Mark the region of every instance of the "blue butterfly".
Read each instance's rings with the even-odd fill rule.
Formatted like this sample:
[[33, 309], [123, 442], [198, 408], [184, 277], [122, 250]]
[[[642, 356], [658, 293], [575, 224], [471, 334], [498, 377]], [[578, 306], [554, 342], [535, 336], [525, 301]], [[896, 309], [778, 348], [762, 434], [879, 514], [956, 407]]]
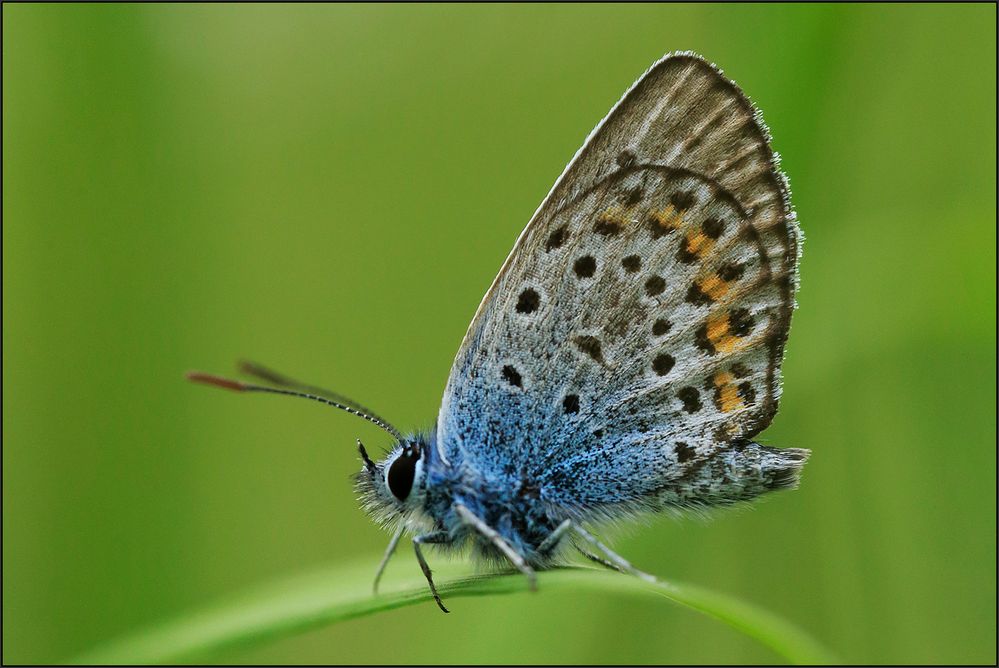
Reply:
[[190, 378], [230, 389], [306, 396], [359, 415], [391, 433], [397, 444], [382, 462], [373, 461], [358, 440], [363, 466], [355, 479], [365, 510], [395, 531], [374, 583], [406, 532], [437, 603], [445, 613], [421, 546], [461, 546], [471, 542], [480, 556], [512, 563], [535, 586], [535, 570], [555, 564], [569, 547], [612, 568], [651, 579], [597, 539], [587, 526], [648, 512], [696, 510], [747, 501], [767, 491], [795, 487], [809, 450], [768, 448], [751, 440], [775, 417], [781, 388], [780, 367], [794, 304], [801, 235], [789, 199], [789, 190], [759, 113], [743, 93], [715, 67], [693, 53], [675, 53], [660, 59], [635, 83], [586, 140], [527, 225], [476, 312], [453, 365], [434, 428], [406, 436], [375, 413], [345, 397], [289, 379], [257, 365], [244, 365], [243, 371], [266, 382], [257, 386], [197, 373]]

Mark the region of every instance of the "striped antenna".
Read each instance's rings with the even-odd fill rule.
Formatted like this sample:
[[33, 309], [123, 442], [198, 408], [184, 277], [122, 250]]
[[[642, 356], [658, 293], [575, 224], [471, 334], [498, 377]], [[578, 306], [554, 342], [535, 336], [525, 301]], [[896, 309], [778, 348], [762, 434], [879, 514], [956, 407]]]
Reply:
[[[237, 392], [261, 392], [306, 398], [332, 406], [362, 418], [374, 424], [390, 434], [399, 441], [403, 440], [402, 434], [393, 426], [384, 420], [372, 414], [362, 411], [356, 404], [350, 405], [334, 399], [307, 392], [250, 384], [239, 381], [201, 372], [188, 372], [185, 377], [190, 381]], [[273, 382], [273, 378], [267, 378]]]
[[259, 379], [270, 385], [296, 390], [328, 399], [344, 405], [389, 425], [388, 421], [369, 408], [350, 398], [335, 392], [296, 380], [252, 361], [240, 360], [237, 365], [240, 373]]

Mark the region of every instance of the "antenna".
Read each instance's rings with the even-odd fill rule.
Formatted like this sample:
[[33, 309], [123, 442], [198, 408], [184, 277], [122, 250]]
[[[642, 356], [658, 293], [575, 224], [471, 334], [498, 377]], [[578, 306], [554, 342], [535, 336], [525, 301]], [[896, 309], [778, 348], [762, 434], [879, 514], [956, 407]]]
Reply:
[[261, 392], [306, 398], [335, 407], [362, 418], [374, 424], [390, 434], [399, 441], [404, 440], [402, 434], [393, 426], [379, 417], [360, 410], [354, 405], [348, 405], [340, 401], [310, 393], [251, 384], [210, 374], [199, 372], [187, 372], [186, 378], [191, 381], [237, 392]]
[[306, 393], [325, 398], [344, 405], [389, 425], [388, 421], [369, 408], [350, 398], [335, 392], [293, 379], [257, 363], [246, 360], [239, 360], [237, 369], [243, 374], [260, 379], [270, 385], [298, 390]]

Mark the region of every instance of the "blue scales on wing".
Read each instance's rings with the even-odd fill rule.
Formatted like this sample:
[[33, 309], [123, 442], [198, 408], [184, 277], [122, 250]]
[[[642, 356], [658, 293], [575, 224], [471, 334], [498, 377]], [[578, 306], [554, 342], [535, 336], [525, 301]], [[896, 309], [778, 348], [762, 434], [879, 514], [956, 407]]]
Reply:
[[713, 66], [693, 55], [678, 54], [660, 60], [631, 88], [587, 140], [530, 221], [481, 304], [459, 350], [447, 384], [437, 426], [437, 451], [443, 459], [531, 489], [541, 500], [583, 520], [616, 506], [650, 509], [702, 507], [744, 500], [768, 490], [794, 485], [808, 451], [769, 449], [750, 440], [773, 420], [780, 392], [780, 366], [794, 302], [800, 235], [764, 124], [745, 95]]

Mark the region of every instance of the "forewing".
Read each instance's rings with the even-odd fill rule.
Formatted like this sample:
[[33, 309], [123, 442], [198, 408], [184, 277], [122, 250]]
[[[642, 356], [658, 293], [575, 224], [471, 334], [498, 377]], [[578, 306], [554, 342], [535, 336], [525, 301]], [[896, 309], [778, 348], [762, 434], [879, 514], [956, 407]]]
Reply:
[[[603, 481], [604, 494], [633, 496], [635, 478], [663, 481], [683, 468], [676, 465], [705, 456], [721, 444], [751, 437], [768, 425], [775, 412], [780, 389], [780, 365], [793, 306], [799, 234], [765, 126], [746, 96], [713, 66], [691, 54], [677, 54], [660, 60], [631, 88], [587, 140], [528, 224], [479, 307], [459, 350], [449, 378], [438, 421], [438, 449], [446, 461], [456, 457], [502, 468], [510, 475], [555, 480], [559, 475], [577, 475], [582, 462]], [[633, 456], [644, 447], [651, 457]]]

